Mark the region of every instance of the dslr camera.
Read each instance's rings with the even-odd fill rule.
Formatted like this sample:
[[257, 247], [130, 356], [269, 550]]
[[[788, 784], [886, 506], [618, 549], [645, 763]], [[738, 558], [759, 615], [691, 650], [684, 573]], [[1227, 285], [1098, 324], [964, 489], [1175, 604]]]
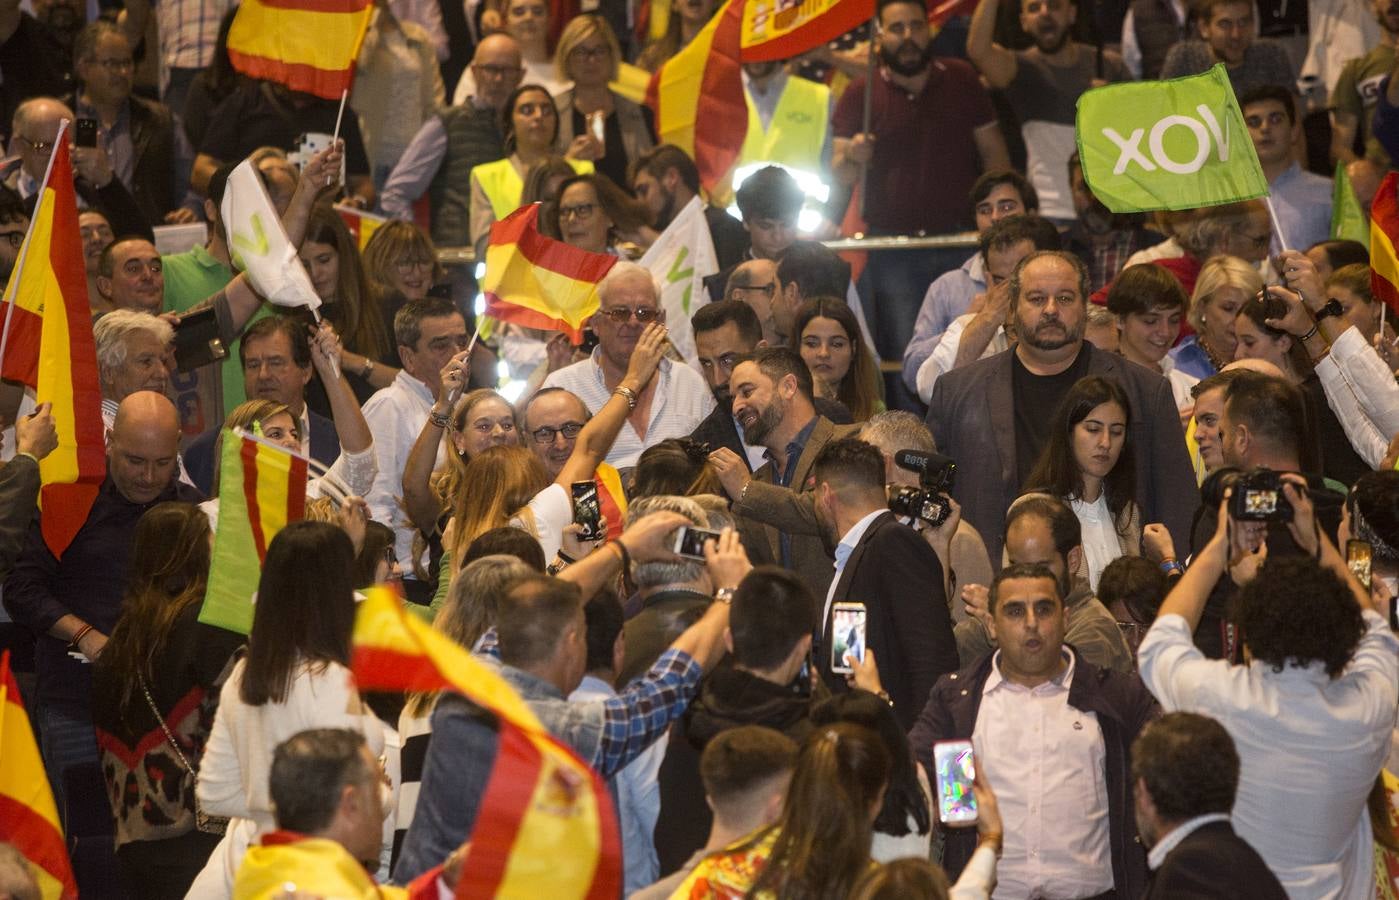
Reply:
[[1226, 486], [1232, 485], [1233, 491], [1229, 501], [1229, 515], [1237, 521], [1289, 522], [1293, 516], [1293, 508], [1283, 492], [1283, 483], [1277, 471], [1261, 467], [1251, 471], [1238, 473]]
[[897, 488], [889, 498], [889, 509], [897, 515], [921, 521], [934, 528], [944, 524], [951, 512], [948, 494], [952, 488], [956, 465], [951, 458], [935, 453], [928, 453], [912, 450], [900, 450], [895, 455], [895, 462], [899, 467], [919, 474], [920, 486], [916, 488], [904, 486]]

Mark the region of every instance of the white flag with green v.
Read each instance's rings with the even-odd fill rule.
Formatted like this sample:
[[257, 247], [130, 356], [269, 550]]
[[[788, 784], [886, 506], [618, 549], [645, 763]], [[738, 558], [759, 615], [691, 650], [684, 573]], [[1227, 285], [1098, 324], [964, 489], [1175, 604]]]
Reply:
[[1114, 212], [1121, 213], [1164, 209], [1177, 210], [1217, 205], [1265, 196], [1269, 189], [1223, 64], [1218, 64], [1203, 74], [1170, 80], [1118, 83], [1084, 92], [1077, 104], [1077, 142], [1084, 178], [1095, 196]]

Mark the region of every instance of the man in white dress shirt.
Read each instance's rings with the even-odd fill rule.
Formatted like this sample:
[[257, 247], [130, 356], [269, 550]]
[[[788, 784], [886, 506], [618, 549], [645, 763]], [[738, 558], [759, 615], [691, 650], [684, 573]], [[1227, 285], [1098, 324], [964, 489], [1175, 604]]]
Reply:
[[[1195, 712], [1218, 719], [1235, 741], [1241, 762], [1240, 781], [1232, 818], [1237, 834], [1255, 848], [1292, 897], [1322, 897], [1358, 900], [1375, 896], [1371, 827], [1366, 800], [1389, 751], [1399, 697], [1399, 641], [1315, 518], [1313, 505], [1300, 474], [1283, 474], [1283, 493], [1294, 509], [1288, 529], [1304, 554], [1282, 557], [1259, 551], [1267, 523], [1233, 521], [1222, 504], [1215, 533], [1171, 591], [1139, 649], [1140, 676], [1165, 709]], [[1245, 584], [1235, 599], [1235, 616], [1250, 661], [1244, 667], [1206, 658], [1191, 640], [1213, 585], [1229, 575]], [[1339, 537], [1348, 538], [1350, 525], [1343, 521]]]
[[[594, 416], [619, 388], [639, 337], [650, 321], [664, 322], [665, 314], [659, 307], [659, 290], [651, 273], [632, 262], [621, 261], [614, 265], [598, 286], [600, 306], [590, 321], [598, 337], [598, 345], [591, 357], [549, 374], [542, 387], [563, 387], [580, 398]], [[633, 467], [643, 450], [664, 440], [688, 436], [715, 407], [715, 398], [703, 378], [691, 367], [664, 358], [656, 376], [640, 394], [625, 397], [633, 410], [604, 461], [617, 468]]]
[[[463, 316], [449, 302], [432, 298], [406, 303], [394, 317], [394, 334], [402, 366], [393, 383], [375, 393], [363, 406], [363, 414], [374, 436], [379, 471], [367, 500], [373, 519], [394, 528], [396, 558], [406, 562], [411, 560], [414, 529], [403, 505], [402, 477], [408, 456], [426, 421], [441, 384], [441, 370], [454, 355], [467, 347], [469, 340]], [[426, 603], [432, 587], [421, 581], [410, 570], [405, 573], [404, 588], [410, 598]], [[440, 447], [438, 465], [442, 462]]]

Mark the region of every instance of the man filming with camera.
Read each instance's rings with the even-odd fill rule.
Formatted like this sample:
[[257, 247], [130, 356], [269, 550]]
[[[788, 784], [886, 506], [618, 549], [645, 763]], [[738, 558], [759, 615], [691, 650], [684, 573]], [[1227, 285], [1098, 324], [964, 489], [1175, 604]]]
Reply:
[[[1198, 555], [1214, 536], [1217, 509], [1226, 487], [1234, 486], [1240, 508], [1241, 526], [1255, 542], [1264, 541], [1270, 558], [1310, 555], [1313, 544], [1299, 546], [1289, 526], [1292, 510], [1280, 483], [1280, 473], [1297, 473], [1303, 476], [1315, 515], [1314, 526], [1333, 540], [1340, 522], [1342, 496], [1327, 487], [1319, 475], [1308, 472], [1302, 443], [1307, 435], [1305, 402], [1300, 391], [1280, 378], [1245, 371], [1227, 385], [1220, 422], [1221, 446], [1225, 467], [1206, 480], [1201, 489], [1203, 507], [1196, 513], [1190, 547]], [[1207, 657], [1242, 660], [1242, 640], [1232, 612], [1238, 588], [1229, 577], [1216, 579], [1194, 630], [1194, 642]]]

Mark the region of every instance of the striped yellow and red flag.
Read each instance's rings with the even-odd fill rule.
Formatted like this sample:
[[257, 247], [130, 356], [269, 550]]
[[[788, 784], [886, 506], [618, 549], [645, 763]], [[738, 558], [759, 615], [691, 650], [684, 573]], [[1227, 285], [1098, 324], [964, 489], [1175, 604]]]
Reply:
[[598, 487], [600, 512], [608, 527], [607, 533], [609, 541], [614, 540], [622, 534], [624, 528], [627, 509], [627, 501], [620, 475], [617, 469], [606, 463], [600, 463], [595, 472], [594, 480]]
[[1391, 171], [1384, 179], [1372, 202], [1370, 217], [1370, 251], [1371, 285], [1374, 296], [1387, 304], [1392, 312], [1399, 314], [1399, 257], [1396, 253], [1396, 246], [1399, 242], [1399, 173]]
[[799, 56], [816, 47], [830, 42], [870, 20], [876, 8], [873, 0], [806, 0], [797, 4], [786, 0], [751, 0], [745, 6], [742, 24], [741, 57], [743, 62], [782, 61]]
[[287, 524], [304, 518], [308, 465], [307, 458], [237, 429], [223, 432], [220, 462], [218, 528], [215, 536], [208, 583], [199, 621], [243, 634], [250, 633], [253, 616], [253, 598], [260, 580], [261, 566], [272, 538]]
[[482, 286], [486, 302], [486, 316], [526, 327], [565, 332], [575, 344], [580, 343], [585, 322], [598, 308], [597, 285], [616, 262], [618, 257], [586, 251], [540, 234], [537, 227], [539, 204], [531, 204], [492, 224], [486, 252], [486, 268]]
[[352, 207], [340, 205], [335, 205], [334, 209], [356, 242], [356, 247], [362, 252], [377, 229], [385, 222], [387, 218]]
[[358, 687], [368, 690], [411, 691], [454, 690], [497, 717], [500, 727], [497, 757], [484, 793], [456, 891], [456, 897], [547, 897], [553, 900], [614, 900], [621, 891], [620, 843], [610, 794], [603, 780], [580, 758], [545, 729], [529, 706], [493, 668], [479, 661], [458, 644], [410, 614], [388, 588], [372, 588], [358, 610], [354, 632], [352, 666]]
[[741, 74], [740, 59], [744, 4], [741, 0], [728, 0], [697, 36], [655, 73], [648, 88], [647, 103], [652, 108], [661, 142], [679, 146], [695, 160], [703, 187], [709, 191], [721, 184], [741, 151], [748, 127], [748, 112]]
[[8, 650], [0, 654], [0, 840], [14, 845], [30, 863], [38, 882], [41, 896], [47, 900], [74, 898], [78, 896], [54, 799], [21, 695], [10, 668], [10, 654]]
[[46, 178], [14, 273], [5, 292], [5, 325], [0, 341], [0, 376], [30, 386], [38, 403], [50, 402], [60, 445], [40, 463], [42, 532], [50, 551], [59, 559], [85, 521], [105, 475], [105, 444], [95, 347], [65, 122], [59, 133]]
[[372, 0], [243, 0], [230, 28], [227, 45], [230, 61], [236, 70], [253, 78], [279, 82], [292, 89], [329, 99], [339, 99], [349, 87], [373, 6]]

